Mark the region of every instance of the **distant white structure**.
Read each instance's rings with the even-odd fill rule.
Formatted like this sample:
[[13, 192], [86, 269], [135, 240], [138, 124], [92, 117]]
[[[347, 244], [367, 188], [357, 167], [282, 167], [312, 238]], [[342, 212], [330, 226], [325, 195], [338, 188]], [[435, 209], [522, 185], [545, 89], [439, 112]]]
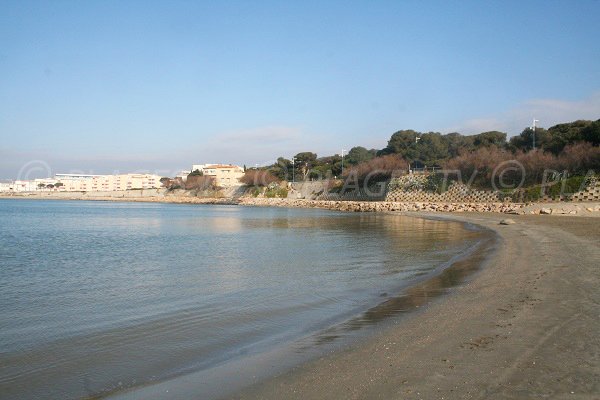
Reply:
[[204, 168], [209, 166], [212, 165], [217, 165], [215, 164], [193, 164], [192, 167], [191, 172], [198, 170], [198, 171], [203, 172]]
[[63, 184], [58, 187], [58, 191], [115, 191], [161, 188], [160, 176], [151, 174], [141, 174], [129, 173], [131, 174], [107, 175], [92, 175], [70, 174], [56, 174], [55, 178], [59, 184]]
[[0, 192], [10, 192], [14, 190], [14, 182], [12, 181], [8, 181], [10, 182], [0, 182]]
[[149, 174], [141, 174], [129, 173], [131, 174], [109, 175], [62, 174], [56, 174], [54, 178], [49, 178], [30, 180], [18, 180], [0, 185], [0, 191], [5, 192], [21, 192], [54, 191], [66, 192], [79, 191], [116, 191], [161, 188], [160, 176]]
[[13, 182], [13, 192], [31, 192], [35, 191], [46, 190], [47, 186], [48, 185], [52, 184], [56, 181], [49, 179], [37, 179], [33, 180], [17, 180]]
[[180, 179], [185, 182], [187, 179], [187, 178], [191, 171], [183, 170], [182, 169], [175, 177]]
[[222, 187], [226, 187], [237, 186], [241, 184], [239, 180], [244, 174], [243, 168], [235, 165], [227, 164], [194, 164], [192, 167], [192, 171], [198, 171], [202, 172], [204, 176], [209, 176], [214, 178], [217, 186]]

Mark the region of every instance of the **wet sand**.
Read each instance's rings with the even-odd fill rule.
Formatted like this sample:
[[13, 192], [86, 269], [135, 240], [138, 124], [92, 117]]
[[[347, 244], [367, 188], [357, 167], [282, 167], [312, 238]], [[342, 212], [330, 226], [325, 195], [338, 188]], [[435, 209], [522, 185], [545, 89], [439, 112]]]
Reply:
[[495, 229], [501, 237], [497, 252], [486, 266], [465, 284], [453, 290], [451, 294], [435, 301], [420, 312], [410, 313], [394, 326], [354, 346], [341, 350], [254, 385], [231, 397], [237, 399], [501, 399], [550, 398], [599, 399], [600, 390], [600, 219], [562, 216], [510, 216], [516, 223], [512, 225], [497, 225], [507, 215], [495, 214], [447, 214], [447, 218], [471, 222]]

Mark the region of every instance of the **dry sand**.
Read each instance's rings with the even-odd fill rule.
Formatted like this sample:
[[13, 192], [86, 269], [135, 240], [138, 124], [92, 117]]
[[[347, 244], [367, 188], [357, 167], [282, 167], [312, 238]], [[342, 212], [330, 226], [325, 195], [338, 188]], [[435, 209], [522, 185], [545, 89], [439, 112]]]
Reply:
[[491, 261], [467, 283], [453, 290], [451, 294], [434, 302], [420, 312], [410, 314], [393, 327], [355, 346], [339, 351], [248, 388], [232, 397], [238, 399], [513, 399], [544, 398], [600, 399], [600, 218], [541, 216], [510, 216], [517, 223], [510, 225], [497, 225], [507, 215], [495, 214], [446, 215], [449, 219], [464, 220], [496, 229], [501, 237], [499, 248]]

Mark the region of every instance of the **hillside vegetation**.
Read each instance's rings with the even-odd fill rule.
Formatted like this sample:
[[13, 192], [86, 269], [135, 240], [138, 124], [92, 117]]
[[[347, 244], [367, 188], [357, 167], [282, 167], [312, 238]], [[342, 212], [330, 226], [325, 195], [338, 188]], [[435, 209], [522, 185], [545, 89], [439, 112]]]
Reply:
[[[549, 128], [526, 128], [518, 135], [508, 138], [507, 133], [496, 131], [483, 132], [475, 135], [463, 135], [459, 133], [419, 132], [412, 130], [401, 130], [392, 134], [386, 147], [382, 149], [369, 149], [359, 146], [353, 147], [343, 158], [339, 154], [321, 157], [312, 152], [300, 152], [291, 160], [281, 157], [272, 165], [261, 169], [280, 180], [295, 181], [337, 178], [380, 181], [413, 169], [443, 170], [449, 178], [484, 188], [491, 188], [500, 184], [504, 187], [518, 186], [523, 187], [538, 185], [549, 179], [567, 179], [574, 176], [586, 176], [600, 171], [600, 121], [579, 120], [572, 122], [558, 124]], [[246, 181], [254, 181], [252, 176]]]

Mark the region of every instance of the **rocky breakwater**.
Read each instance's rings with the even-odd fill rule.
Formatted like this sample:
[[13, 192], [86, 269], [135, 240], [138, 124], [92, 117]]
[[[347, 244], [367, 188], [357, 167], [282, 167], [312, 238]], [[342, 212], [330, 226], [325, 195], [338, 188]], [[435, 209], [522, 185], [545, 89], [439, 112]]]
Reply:
[[250, 206], [270, 206], [287, 207], [318, 208], [342, 211], [357, 212], [419, 211], [438, 212], [490, 212], [516, 214], [521, 214], [520, 210], [524, 205], [511, 203], [444, 203], [422, 202], [394, 202], [340, 201], [318, 200], [266, 198], [240, 198], [238, 204]]

